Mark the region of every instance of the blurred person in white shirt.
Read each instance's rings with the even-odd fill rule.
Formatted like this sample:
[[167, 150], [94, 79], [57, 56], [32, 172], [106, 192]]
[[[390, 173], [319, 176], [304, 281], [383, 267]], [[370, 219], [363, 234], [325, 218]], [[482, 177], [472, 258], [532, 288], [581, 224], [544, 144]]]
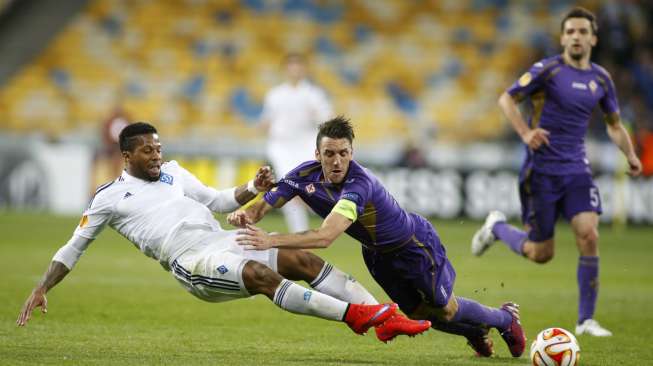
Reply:
[[[268, 133], [267, 154], [276, 174], [282, 176], [301, 163], [309, 160], [313, 160], [315, 152], [314, 139], [319, 124], [333, 117], [333, 109], [324, 91], [309, 81], [307, 77], [307, 68], [305, 56], [297, 53], [291, 53], [286, 55], [283, 62], [286, 70], [286, 81], [268, 91], [265, 97], [262, 116], [262, 126]], [[305, 206], [297, 200], [293, 200], [282, 208], [289, 231], [294, 232], [308, 230], [308, 216]]]

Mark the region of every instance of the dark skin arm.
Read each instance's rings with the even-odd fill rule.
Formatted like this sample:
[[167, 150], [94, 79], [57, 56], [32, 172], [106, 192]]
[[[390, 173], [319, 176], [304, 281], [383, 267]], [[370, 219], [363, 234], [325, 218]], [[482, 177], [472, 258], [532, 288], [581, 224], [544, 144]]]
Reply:
[[39, 283], [34, 289], [24, 304], [22, 309], [16, 322], [18, 326], [25, 326], [31, 317], [32, 312], [36, 307], [41, 307], [42, 313], [47, 313], [47, 299], [45, 295], [48, 291], [61, 281], [70, 271], [63, 263], [56, 261], [52, 261], [48, 269]]
[[[254, 187], [260, 192], [266, 191], [272, 188], [274, 184], [274, 176], [269, 166], [263, 166], [258, 170], [254, 179]], [[247, 183], [236, 187], [235, 193], [235, 198], [238, 203], [242, 205], [246, 204], [248, 202], [257, 196], [257, 195], [251, 192], [247, 188]]]

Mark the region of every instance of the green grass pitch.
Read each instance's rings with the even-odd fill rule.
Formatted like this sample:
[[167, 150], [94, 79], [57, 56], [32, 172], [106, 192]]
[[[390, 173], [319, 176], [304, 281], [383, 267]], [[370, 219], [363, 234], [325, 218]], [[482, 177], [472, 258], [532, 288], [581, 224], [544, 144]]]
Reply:
[[[290, 314], [279, 309], [262, 296], [220, 304], [205, 303], [186, 293], [172, 277], [112, 230], [106, 230], [84, 255], [72, 273], [48, 294], [49, 311], [46, 315], [36, 312], [26, 328], [18, 328], [14, 323], [25, 299], [44, 271], [56, 249], [67, 241], [78, 219], [35, 213], [0, 212], [0, 274], [0, 365], [308, 365], [527, 365], [527, 356], [513, 360], [496, 331], [492, 332], [497, 355], [489, 359], [475, 358], [463, 339], [433, 331], [415, 338], [400, 338], [386, 345], [378, 342], [372, 333], [364, 337], [355, 335], [343, 324]], [[552, 326], [574, 329], [577, 302], [576, 275], [577, 252], [568, 225], [558, 225], [556, 255], [551, 263], [541, 266], [517, 257], [504, 246], [498, 245], [481, 258], [472, 258], [467, 244], [479, 222], [435, 221], [458, 275], [455, 294], [476, 299], [488, 305], [499, 306], [504, 300], [513, 300], [521, 304], [523, 322], [530, 342], [540, 329]], [[653, 326], [653, 227], [630, 227], [617, 232], [604, 225], [601, 229], [601, 286], [596, 317], [616, 335], [603, 339], [580, 337], [581, 365], [652, 365], [650, 336]], [[381, 300], [389, 300], [366, 272], [357, 242], [345, 237], [318, 253], [342, 269], [352, 274]], [[280, 216], [270, 216], [261, 225], [268, 230], [284, 231]]]

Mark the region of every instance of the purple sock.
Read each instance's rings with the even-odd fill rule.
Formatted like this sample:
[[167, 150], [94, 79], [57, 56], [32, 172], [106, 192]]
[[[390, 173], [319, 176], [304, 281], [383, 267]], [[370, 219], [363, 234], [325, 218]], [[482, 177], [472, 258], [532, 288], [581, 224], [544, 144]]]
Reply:
[[462, 322], [474, 324], [485, 325], [502, 330], [507, 329], [510, 325], [512, 321], [512, 316], [505, 310], [487, 307], [473, 300], [457, 296], [458, 310], [451, 322]]
[[498, 222], [493, 226], [492, 231], [496, 238], [504, 242], [511, 250], [520, 255], [523, 255], [523, 246], [527, 239], [527, 233], [514, 227], [505, 222]]
[[577, 278], [579, 289], [578, 324], [582, 323], [584, 320], [592, 318], [595, 310], [598, 290], [598, 277], [599, 257], [593, 256], [580, 256], [577, 271]]
[[484, 335], [484, 330], [478, 325], [473, 325], [465, 323], [459, 322], [446, 322], [435, 319], [431, 319], [432, 324], [432, 328], [433, 328], [446, 333], [463, 336], [469, 339], [474, 338], [480, 337]]

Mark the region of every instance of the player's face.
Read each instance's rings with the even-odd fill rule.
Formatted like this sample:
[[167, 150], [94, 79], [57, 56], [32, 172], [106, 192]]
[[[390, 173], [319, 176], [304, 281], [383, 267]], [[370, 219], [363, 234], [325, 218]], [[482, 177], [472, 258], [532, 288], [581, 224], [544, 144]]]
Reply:
[[316, 158], [322, 165], [323, 174], [328, 182], [338, 184], [342, 183], [347, 173], [353, 152], [351, 144], [346, 138], [336, 139], [328, 137], [323, 137], [320, 143], [319, 150], [316, 150]]
[[145, 134], [138, 136], [139, 142], [133, 150], [129, 152], [124, 152], [124, 156], [126, 161], [128, 173], [134, 176], [145, 180], [154, 181], [159, 180], [162, 161], [161, 144], [157, 134]]
[[580, 60], [585, 57], [589, 57], [592, 47], [596, 45], [597, 39], [596, 35], [593, 34], [590, 20], [583, 18], [570, 18], [565, 21], [563, 31], [561, 37], [561, 44], [568, 56], [575, 60]]
[[306, 74], [306, 67], [302, 61], [298, 60], [290, 60], [287, 64], [287, 73], [289, 78], [294, 81], [298, 81], [304, 78]]

